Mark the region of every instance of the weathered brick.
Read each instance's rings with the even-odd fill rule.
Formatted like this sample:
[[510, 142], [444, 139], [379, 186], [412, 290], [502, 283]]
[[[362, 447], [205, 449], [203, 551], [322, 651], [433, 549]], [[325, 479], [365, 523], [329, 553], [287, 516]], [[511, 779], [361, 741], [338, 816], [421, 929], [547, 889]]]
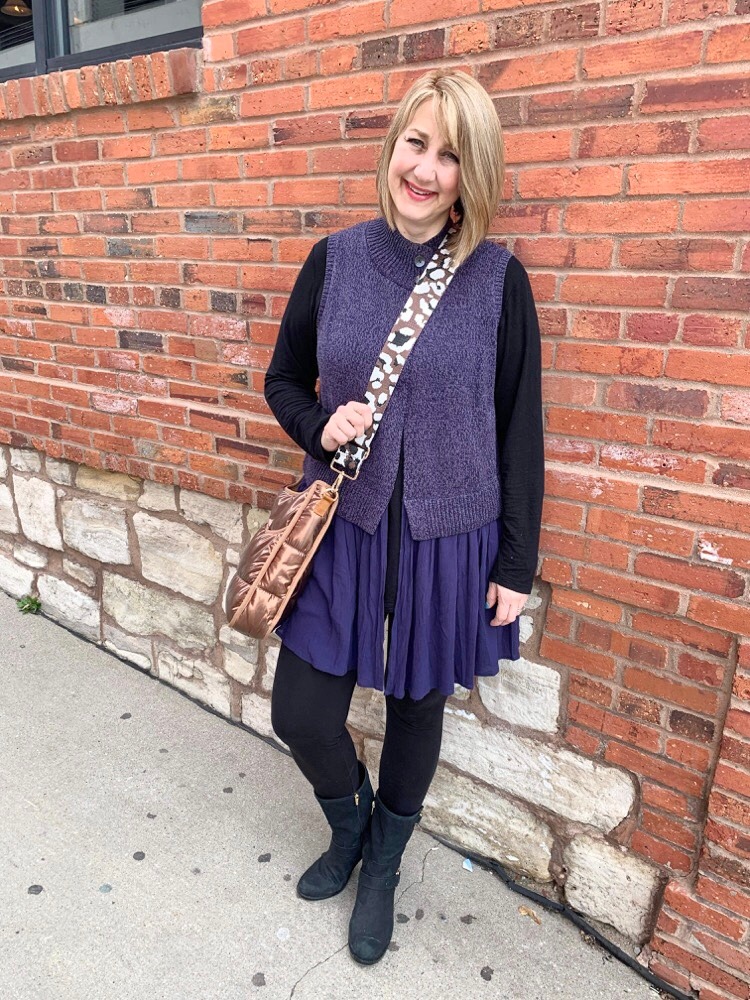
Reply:
[[152, 352], [156, 351], [161, 353], [164, 349], [162, 335], [147, 331], [120, 330], [118, 333], [118, 343], [121, 348], [147, 351]]
[[716, 485], [729, 488], [742, 489], [746, 490], [750, 488], [750, 469], [743, 466], [722, 463], [718, 465], [712, 477], [712, 482]]
[[592, 37], [598, 34], [600, 11], [600, 3], [588, 3], [552, 10], [549, 16], [549, 40]]
[[643, 412], [660, 413], [697, 418], [705, 416], [709, 401], [709, 393], [701, 389], [682, 389], [675, 387], [665, 387], [628, 381], [612, 383], [607, 392], [607, 405], [615, 409], [625, 409]]
[[403, 49], [404, 62], [413, 62], [435, 60], [442, 57], [445, 49], [445, 29], [439, 28], [404, 36]]
[[541, 43], [544, 32], [545, 22], [545, 11], [522, 11], [500, 18], [495, 24], [493, 42], [493, 48], [503, 49], [517, 46], [522, 47], [532, 47]]
[[698, 148], [702, 151], [725, 150], [745, 150], [750, 149], [750, 115], [732, 115], [727, 117], [709, 118], [699, 123], [698, 134]]
[[716, 77], [712, 76], [692, 79], [648, 81], [639, 109], [645, 113], [653, 113], [669, 111], [689, 111], [698, 110], [704, 113], [709, 109], [745, 108], [750, 94], [750, 77], [730, 76]]
[[672, 305], [677, 308], [700, 309], [720, 309], [746, 312], [750, 310], [750, 278], [690, 278], [677, 278], [672, 298]]
[[648, 30], [659, 25], [661, 21], [661, 6], [658, 0], [614, 0], [607, 4], [606, 17], [606, 31], [608, 35]]
[[648, 122], [620, 123], [612, 125], [585, 126], [581, 128], [579, 146], [579, 157], [613, 157], [620, 156], [629, 157], [636, 145], [641, 155], [688, 152], [690, 136], [686, 122]]
[[362, 69], [368, 69], [393, 66], [398, 62], [399, 50], [399, 36], [391, 36], [366, 41], [361, 44]]
[[583, 57], [583, 70], [587, 80], [603, 77], [620, 77], [633, 74], [641, 74], [651, 71], [661, 71], [679, 67], [689, 67], [699, 64], [703, 36], [701, 32], [696, 31], [679, 35], [645, 40], [640, 39], [619, 44], [608, 43], [585, 49]]
[[715, 724], [711, 721], [681, 710], [673, 709], [669, 715], [669, 726], [672, 731], [706, 743], [713, 740], [715, 729]]
[[237, 213], [206, 212], [185, 212], [185, 231], [196, 233], [218, 233], [223, 234], [240, 232], [240, 220]]

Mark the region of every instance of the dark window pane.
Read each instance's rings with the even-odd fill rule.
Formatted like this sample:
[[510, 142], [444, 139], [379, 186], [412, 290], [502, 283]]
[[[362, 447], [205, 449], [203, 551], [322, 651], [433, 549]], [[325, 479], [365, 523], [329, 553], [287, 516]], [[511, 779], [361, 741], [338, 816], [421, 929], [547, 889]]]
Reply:
[[35, 62], [35, 50], [33, 34], [33, 5], [31, 0], [0, 0], [0, 70]]
[[71, 53], [85, 52], [179, 31], [200, 26], [202, 0], [68, 0]]

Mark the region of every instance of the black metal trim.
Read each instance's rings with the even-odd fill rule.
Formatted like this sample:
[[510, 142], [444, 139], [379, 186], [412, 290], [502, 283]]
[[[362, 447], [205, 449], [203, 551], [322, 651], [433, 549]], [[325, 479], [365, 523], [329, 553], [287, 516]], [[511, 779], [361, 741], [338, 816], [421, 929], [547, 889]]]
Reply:
[[140, 39], [118, 45], [63, 56], [48, 58], [47, 63], [47, 72], [110, 62], [138, 55], [184, 47], [198, 47], [202, 46], [203, 32], [201, 26], [150, 38]]
[[32, 24], [35, 48], [36, 71], [35, 75], [43, 75], [46, 71], [46, 65], [47, 53], [50, 51], [49, 46], [49, 28], [47, 4], [35, 5], [35, 10]]
[[37, 75], [37, 68], [35, 63], [27, 63], [19, 66], [0, 69], [0, 83]]

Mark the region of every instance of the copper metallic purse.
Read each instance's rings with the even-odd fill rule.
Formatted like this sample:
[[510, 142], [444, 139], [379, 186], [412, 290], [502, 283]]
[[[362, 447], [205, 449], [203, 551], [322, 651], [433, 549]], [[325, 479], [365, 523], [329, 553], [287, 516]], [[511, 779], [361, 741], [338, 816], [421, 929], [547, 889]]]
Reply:
[[394, 324], [373, 370], [365, 396], [373, 415], [373, 423], [368, 431], [338, 448], [329, 466], [339, 475], [332, 485], [318, 479], [303, 491], [297, 491], [302, 479], [282, 490], [271, 509], [268, 520], [252, 537], [242, 552], [237, 569], [229, 583], [224, 604], [225, 613], [232, 628], [256, 638], [267, 638], [290, 611], [310, 572], [313, 558], [331, 523], [339, 501], [339, 490], [344, 479], [355, 480], [370, 451], [370, 446], [410, 351], [453, 277], [453, 262], [445, 246], [451, 229], [420, 276], [398, 319]]

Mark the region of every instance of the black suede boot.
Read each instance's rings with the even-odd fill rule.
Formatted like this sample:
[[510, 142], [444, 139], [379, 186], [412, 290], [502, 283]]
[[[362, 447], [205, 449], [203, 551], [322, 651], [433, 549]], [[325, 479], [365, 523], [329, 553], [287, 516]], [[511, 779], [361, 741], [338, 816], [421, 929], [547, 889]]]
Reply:
[[363, 862], [359, 877], [356, 901], [350, 920], [348, 938], [350, 951], [354, 959], [363, 964], [374, 964], [383, 956], [391, 940], [394, 922], [394, 895], [400, 879], [400, 864], [403, 853], [415, 827], [421, 818], [421, 810], [410, 816], [402, 816], [389, 811], [376, 793], [371, 822], [366, 834], [363, 852]]
[[370, 819], [374, 796], [367, 768], [359, 761], [360, 786], [354, 793], [335, 799], [325, 799], [315, 796], [324, 813], [332, 831], [332, 836], [329, 848], [301, 877], [297, 886], [297, 892], [300, 897], [309, 900], [322, 900], [336, 895], [345, 888], [354, 869], [361, 859], [364, 838]]

